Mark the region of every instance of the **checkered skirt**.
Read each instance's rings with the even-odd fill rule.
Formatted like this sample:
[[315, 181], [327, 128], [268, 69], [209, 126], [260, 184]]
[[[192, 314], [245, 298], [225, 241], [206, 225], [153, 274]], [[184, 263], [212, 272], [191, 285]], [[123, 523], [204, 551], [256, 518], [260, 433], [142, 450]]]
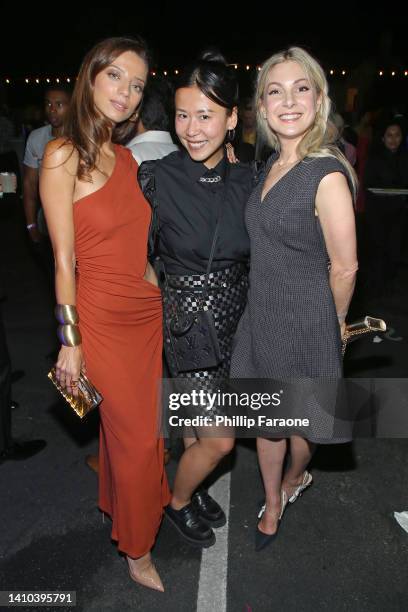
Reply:
[[215, 380], [229, 377], [232, 342], [238, 323], [245, 307], [248, 287], [248, 267], [244, 264], [236, 264], [228, 268], [210, 273], [207, 292], [203, 301], [202, 294], [207, 275], [191, 275], [185, 276], [167, 275], [167, 286], [162, 287], [165, 323], [164, 328], [164, 341], [170, 343], [168, 332], [168, 324], [177, 311], [178, 315], [195, 313], [203, 307], [212, 312], [222, 357], [222, 362], [216, 367], [205, 370], [198, 370], [180, 373], [178, 378], [185, 378], [194, 380], [194, 387], [208, 391], [212, 391]]

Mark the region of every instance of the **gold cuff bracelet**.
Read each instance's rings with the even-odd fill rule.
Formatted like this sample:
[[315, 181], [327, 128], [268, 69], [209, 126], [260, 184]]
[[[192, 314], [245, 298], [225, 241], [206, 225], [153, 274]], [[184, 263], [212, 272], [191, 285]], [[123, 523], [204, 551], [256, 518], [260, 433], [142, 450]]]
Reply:
[[66, 346], [72, 347], [80, 345], [82, 341], [81, 334], [78, 325], [66, 324], [64, 325], [60, 325], [57, 330], [57, 335], [61, 343]]
[[78, 324], [79, 320], [78, 312], [77, 311], [76, 306], [72, 305], [63, 305], [57, 304], [55, 308], [55, 314], [56, 318], [61, 325], [74, 325]]

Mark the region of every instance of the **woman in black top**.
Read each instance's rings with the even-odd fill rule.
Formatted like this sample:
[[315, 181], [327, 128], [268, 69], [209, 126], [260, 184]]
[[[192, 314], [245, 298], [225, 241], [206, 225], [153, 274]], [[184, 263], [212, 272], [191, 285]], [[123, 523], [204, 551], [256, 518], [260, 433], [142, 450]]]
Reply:
[[[164, 328], [166, 356], [170, 372], [190, 384], [189, 389], [214, 392], [218, 390], [217, 379], [227, 378], [229, 373], [232, 339], [246, 302], [247, 286], [247, 264], [249, 257], [249, 241], [244, 222], [244, 208], [252, 187], [252, 172], [249, 166], [229, 163], [224, 145], [227, 138], [232, 136], [237, 122], [238, 85], [224, 58], [207, 52], [183, 74], [177, 88], [175, 102], [176, 109], [175, 128], [183, 149], [155, 162], [146, 162], [140, 167], [139, 178], [145, 194], [152, 204], [155, 218], [155, 253], [164, 265], [166, 281], [162, 282], [165, 324]], [[184, 438], [185, 450], [178, 467], [171, 504], [166, 509], [168, 517], [186, 540], [204, 547], [212, 545], [216, 540], [212, 528], [225, 524], [225, 513], [200, 485], [224, 456], [233, 448], [234, 440], [230, 433], [218, 431], [212, 435], [196, 427], [193, 438]], [[182, 324], [203, 307], [212, 314], [221, 356], [219, 365], [187, 371], [177, 371], [177, 364], [169, 347], [173, 341], [170, 327], [175, 317]], [[218, 220], [218, 237], [215, 243], [211, 271], [207, 278], [206, 273]], [[209, 410], [204, 406], [200, 414], [210, 416], [218, 409]]]

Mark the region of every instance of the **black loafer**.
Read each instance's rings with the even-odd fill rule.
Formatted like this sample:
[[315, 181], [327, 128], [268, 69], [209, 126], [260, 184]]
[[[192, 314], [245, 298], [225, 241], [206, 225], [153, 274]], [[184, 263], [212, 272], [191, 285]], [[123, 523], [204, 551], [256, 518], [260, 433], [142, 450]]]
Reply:
[[215, 535], [213, 531], [200, 516], [194, 506], [190, 503], [179, 510], [176, 510], [169, 505], [165, 507], [165, 513], [167, 517], [185, 540], [194, 545], [205, 548], [212, 546], [215, 542]]
[[205, 489], [199, 489], [194, 494], [191, 502], [201, 518], [212, 527], [221, 527], [225, 525], [226, 521], [226, 517], [224, 512], [220, 506], [209, 494]]

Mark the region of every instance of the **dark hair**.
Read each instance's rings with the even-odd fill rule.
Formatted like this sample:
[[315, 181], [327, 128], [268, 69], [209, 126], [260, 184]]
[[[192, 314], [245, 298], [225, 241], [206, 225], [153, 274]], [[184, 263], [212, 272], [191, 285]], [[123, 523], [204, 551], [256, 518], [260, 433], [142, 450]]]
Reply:
[[44, 91], [43, 97], [46, 98], [47, 94], [54, 91], [63, 92], [69, 97], [73, 96], [72, 95], [72, 87], [68, 84], [63, 83], [61, 84], [53, 84], [46, 87]]
[[400, 127], [399, 128], [401, 132], [403, 138], [404, 136], [404, 126], [403, 122], [398, 118], [390, 117], [385, 120], [382, 121], [379, 127], [380, 127], [382, 138], [385, 134], [385, 133], [389, 127], [394, 126]]
[[239, 105], [240, 110], [247, 110], [247, 107], [250, 107], [255, 110], [255, 106], [253, 96], [246, 96], [242, 98], [241, 99]]
[[[79, 155], [78, 178], [90, 180], [90, 172], [95, 168], [100, 148], [109, 138], [109, 132], [112, 125], [108, 119], [100, 115], [95, 107], [93, 96], [93, 87], [96, 76], [113, 62], [119, 55], [131, 50], [149, 65], [147, 46], [141, 38], [113, 37], [101, 41], [88, 52], [81, 65], [64, 127], [64, 135], [68, 142], [72, 143]], [[128, 120], [114, 126], [111, 137], [113, 142], [120, 142], [127, 141], [134, 128], [132, 121]]]
[[158, 76], [150, 79], [144, 90], [143, 101], [139, 114], [139, 118], [142, 122], [145, 130], [158, 130], [169, 131], [171, 121], [173, 117], [174, 101], [174, 89], [172, 85], [167, 79]]
[[373, 137], [371, 145], [370, 150], [373, 154], [383, 153], [385, 149], [385, 145], [383, 139], [388, 128], [394, 125], [400, 128], [402, 137], [401, 143], [399, 147], [400, 151], [404, 149], [404, 144], [406, 136], [403, 122], [396, 118], [388, 115], [384, 117], [375, 125]]
[[224, 57], [217, 50], [208, 50], [203, 52], [195, 62], [186, 67], [181, 76], [177, 84], [177, 88], [196, 86], [201, 90], [203, 94], [217, 104], [227, 109], [231, 112], [234, 107], [238, 105], [239, 97], [239, 92], [238, 83], [232, 70], [228, 66]]

